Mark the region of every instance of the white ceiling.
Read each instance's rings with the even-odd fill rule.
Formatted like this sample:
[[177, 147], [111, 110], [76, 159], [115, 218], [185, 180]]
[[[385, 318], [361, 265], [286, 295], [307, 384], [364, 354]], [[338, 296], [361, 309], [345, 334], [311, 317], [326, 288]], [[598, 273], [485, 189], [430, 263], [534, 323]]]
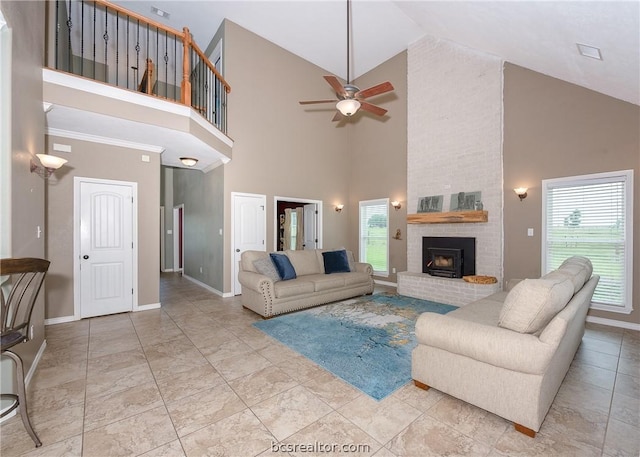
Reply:
[[[352, 52], [351, 79], [360, 76], [403, 50], [424, 35], [447, 39], [478, 50], [496, 55], [507, 61], [635, 104], [640, 106], [640, 2], [588, 1], [458, 1], [352, 0]], [[222, 21], [226, 18], [336, 75], [346, 80], [346, 0], [246, 1], [195, 1], [137, 0], [115, 2], [178, 29], [188, 26], [202, 49], [207, 47]], [[602, 61], [580, 56], [577, 51], [576, 42], [601, 48]], [[152, 5], [169, 13], [169, 20], [154, 15], [151, 11]]]

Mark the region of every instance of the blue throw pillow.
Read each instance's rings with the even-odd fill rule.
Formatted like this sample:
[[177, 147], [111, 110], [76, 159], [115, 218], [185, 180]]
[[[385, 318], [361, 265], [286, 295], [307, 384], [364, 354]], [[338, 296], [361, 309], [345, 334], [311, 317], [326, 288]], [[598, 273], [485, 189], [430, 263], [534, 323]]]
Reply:
[[276, 267], [279, 275], [282, 280], [288, 280], [297, 278], [295, 270], [288, 257], [284, 254], [280, 254], [270, 253], [271, 258]]
[[330, 251], [322, 253], [323, 257], [325, 272], [327, 274], [343, 272], [351, 272], [349, 265], [347, 255], [345, 250], [339, 250], [337, 251]]

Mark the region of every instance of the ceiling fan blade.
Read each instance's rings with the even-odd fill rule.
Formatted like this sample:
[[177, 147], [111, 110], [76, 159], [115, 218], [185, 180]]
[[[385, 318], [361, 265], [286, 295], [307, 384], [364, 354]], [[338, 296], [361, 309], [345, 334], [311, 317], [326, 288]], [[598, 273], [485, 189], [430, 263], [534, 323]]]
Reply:
[[336, 111], [336, 113], [333, 118], [332, 121], [335, 122], [342, 120], [343, 115], [338, 111]]
[[343, 97], [347, 97], [347, 94], [343, 86], [340, 82], [336, 76], [331, 75], [327, 75], [323, 77], [335, 91], [338, 95]]
[[355, 98], [360, 99], [365, 99], [373, 96], [378, 95], [394, 90], [393, 85], [388, 81], [377, 85], [360, 91], [355, 94]]
[[303, 101], [299, 101], [299, 104], [304, 105], [309, 104], [328, 103], [336, 103], [339, 101], [334, 99], [335, 100], [321, 100]]
[[380, 107], [367, 102], [363, 100], [360, 100], [361, 105], [360, 109], [370, 112], [376, 115], [380, 116], [384, 115], [387, 111], [386, 109]]

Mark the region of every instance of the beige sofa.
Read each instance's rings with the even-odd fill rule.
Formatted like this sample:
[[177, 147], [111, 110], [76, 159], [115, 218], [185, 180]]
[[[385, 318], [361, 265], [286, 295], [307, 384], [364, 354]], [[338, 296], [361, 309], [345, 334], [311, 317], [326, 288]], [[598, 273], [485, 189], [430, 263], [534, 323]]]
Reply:
[[528, 279], [518, 282], [507, 292], [499, 292], [447, 314], [423, 313], [416, 323], [417, 346], [412, 353], [412, 376], [416, 385], [426, 389], [432, 387], [514, 422], [516, 430], [533, 437], [539, 429], [566, 374], [583, 336], [586, 316], [599, 276], [593, 275], [590, 261], [583, 257], [573, 257], [566, 260], [558, 269], [538, 279]]
[[372, 294], [374, 287], [372, 266], [367, 263], [355, 262], [351, 251], [346, 251], [350, 271], [326, 274], [323, 254], [323, 250], [304, 250], [294, 251], [288, 250], [277, 254], [284, 254], [290, 261], [296, 272], [296, 279], [282, 280], [258, 272], [256, 265], [262, 259], [269, 258], [270, 253], [261, 251], [244, 251], [241, 256], [238, 279], [242, 287], [242, 305], [267, 318], [280, 314], [365, 294]]

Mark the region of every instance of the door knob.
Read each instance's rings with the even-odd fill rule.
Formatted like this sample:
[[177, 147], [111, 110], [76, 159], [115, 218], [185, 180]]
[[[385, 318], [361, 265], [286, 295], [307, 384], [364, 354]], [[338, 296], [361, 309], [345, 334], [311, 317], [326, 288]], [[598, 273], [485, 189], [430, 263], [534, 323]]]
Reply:
[[84, 259], [86, 260], [90, 258], [89, 257], [88, 255], [84, 255], [83, 258]]
[[236, 249], [236, 252], [240, 252], [240, 249]]

